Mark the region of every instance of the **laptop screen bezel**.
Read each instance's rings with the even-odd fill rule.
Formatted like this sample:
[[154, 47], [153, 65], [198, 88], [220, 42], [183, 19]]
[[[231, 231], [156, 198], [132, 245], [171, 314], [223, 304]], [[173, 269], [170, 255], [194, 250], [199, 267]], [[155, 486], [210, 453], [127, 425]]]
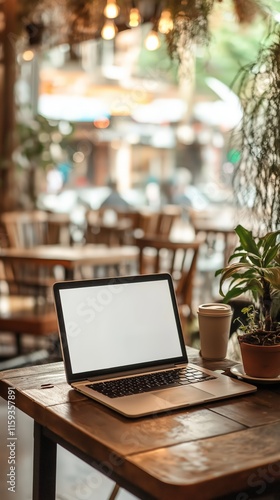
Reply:
[[[67, 381], [70, 384], [84, 380], [98, 378], [122, 375], [133, 371], [134, 372], [151, 368], [183, 363], [187, 363], [188, 359], [180, 320], [175, 292], [171, 275], [166, 273], [126, 276], [122, 276], [107, 278], [90, 279], [69, 281], [56, 282], [53, 286], [53, 291], [58, 323], [61, 348]], [[64, 319], [61, 300], [60, 291], [64, 289], [68, 289], [109, 285], [111, 286], [132, 283], [141, 283], [149, 281], [159, 281], [164, 280], [168, 282], [170, 293], [182, 355], [175, 358], [171, 358], [155, 361], [117, 367], [93, 371], [86, 371], [77, 373], [73, 373], [72, 369]]]

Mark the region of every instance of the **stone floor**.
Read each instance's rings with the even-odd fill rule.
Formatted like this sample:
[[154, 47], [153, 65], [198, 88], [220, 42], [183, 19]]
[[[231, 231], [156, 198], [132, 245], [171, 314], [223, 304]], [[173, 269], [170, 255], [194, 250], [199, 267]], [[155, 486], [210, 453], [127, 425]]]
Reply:
[[[0, 397], [0, 496], [1, 500], [32, 500], [32, 478], [33, 456], [33, 420], [18, 409], [16, 413], [17, 444], [16, 449], [16, 493], [8, 491], [7, 477], [6, 477], [8, 466], [8, 453], [6, 445], [7, 433], [7, 403]], [[114, 483], [94, 469], [81, 461], [62, 448], [58, 446], [57, 479], [57, 487], [56, 500], [106, 500], [109, 498], [114, 486]], [[132, 500], [137, 498], [121, 488], [117, 496], [117, 500]]]

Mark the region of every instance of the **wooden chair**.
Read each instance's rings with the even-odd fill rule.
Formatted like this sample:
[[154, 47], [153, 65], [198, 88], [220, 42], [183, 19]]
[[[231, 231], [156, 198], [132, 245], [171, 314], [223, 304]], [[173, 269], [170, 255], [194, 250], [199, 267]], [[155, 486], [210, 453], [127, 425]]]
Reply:
[[[47, 349], [33, 350], [28, 353], [24, 352], [23, 347], [23, 338], [26, 334], [35, 338], [48, 337], [50, 341], [50, 350], [57, 351], [58, 347], [58, 330], [55, 310], [53, 304], [45, 303], [39, 304], [33, 297], [29, 297], [2, 295], [0, 298], [0, 335], [12, 334], [15, 338], [15, 349], [14, 356], [10, 356], [7, 360], [0, 362], [0, 369], [6, 369], [24, 365], [24, 364], [37, 362], [43, 357], [48, 359], [49, 353]], [[2, 357], [0, 349], [0, 357]]]
[[[131, 230], [131, 220], [124, 218], [119, 219], [116, 212], [113, 210], [108, 208], [104, 208], [99, 210], [88, 210], [86, 213], [86, 229], [84, 237], [85, 243], [104, 244], [111, 247], [114, 246], [119, 246], [127, 243], [127, 235]], [[110, 215], [106, 219], [106, 213]]]
[[[33, 211], [11, 212], [3, 213], [1, 217], [2, 228], [6, 237], [6, 245], [10, 247], [23, 248], [30, 248], [39, 245], [44, 245], [58, 243], [58, 241], [54, 241], [54, 235], [58, 236], [56, 220], [46, 212], [38, 210]], [[52, 270], [44, 267], [40, 268], [31, 264], [14, 264], [5, 263], [3, 279], [8, 283], [10, 294], [28, 295], [32, 294], [38, 297], [45, 297], [50, 291], [50, 287], [55, 280], [55, 276]], [[53, 231], [49, 232], [49, 220], [54, 226]]]
[[194, 317], [193, 302], [194, 282], [196, 274], [199, 250], [203, 240], [199, 238], [189, 242], [176, 242], [159, 236], [155, 237], [144, 236], [136, 239], [136, 243], [139, 249], [139, 270], [140, 274], [156, 273], [163, 272], [169, 272], [173, 278], [178, 305], [185, 338], [188, 342], [187, 333], [186, 322]]
[[5, 234], [6, 232], [8, 246], [13, 247], [22, 247], [27, 248], [42, 244], [47, 244], [48, 238], [48, 217], [47, 212], [36, 210], [34, 211], [16, 211], [3, 213], [1, 217], [1, 222], [4, 228]]
[[214, 277], [216, 270], [227, 265], [229, 257], [237, 242], [237, 238], [233, 228], [234, 226], [234, 216], [233, 211], [224, 207], [199, 211], [189, 208], [189, 217], [192, 228], [196, 237], [200, 236], [204, 238], [205, 242], [201, 250], [198, 268], [202, 283], [202, 294], [201, 298], [202, 302], [215, 301], [216, 291], [218, 285], [218, 279]]
[[177, 206], [173, 205], [165, 205], [158, 211], [144, 211], [140, 212], [139, 228], [143, 230], [144, 235], [152, 235], [168, 238], [170, 235], [175, 222], [181, 215], [181, 208]]
[[[0, 300], [0, 333], [12, 333], [15, 337], [17, 359], [8, 360], [0, 363], [0, 369], [4, 369], [22, 365], [28, 362], [34, 362], [40, 359], [40, 353], [46, 357], [46, 350], [32, 352], [26, 356], [22, 351], [22, 337], [26, 334], [38, 337], [46, 336], [57, 337], [57, 322], [51, 294], [51, 287], [56, 278], [53, 269], [44, 266], [40, 267], [30, 264], [18, 264], [6, 262], [1, 268], [1, 276], [2, 284], [8, 284], [8, 294], [1, 293]], [[26, 248], [53, 243], [59, 243], [52, 238], [58, 237], [58, 223], [61, 228], [61, 220], [65, 225], [66, 219], [49, 216], [48, 212], [38, 211], [29, 212], [9, 212], [2, 214], [1, 221], [6, 239], [6, 245], [11, 247]], [[53, 223], [53, 232], [50, 231], [49, 220]]]
[[131, 210], [126, 212], [122, 211], [117, 211], [118, 220], [130, 220], [133, 233], [133, 237], [127, 243], [134, 243], [134, 235], [139, 237], [139, 235], [154, 235], [168, 238], [170, 235], [175, 222], [181, 215], [181, 207], [170, 205], [166, 205], [159, 211], [154, 211], [150, 209], [141, 209], [133, 211]]
[[140, 222], [141, 217], [141, 213], [140, 211], [135, 209], [135, 210], [130, 209], [129, 211], [125, 210], [117, 209], [116, 212], [117, 217], [119, 221], [124, 220], [122, 219], [129, 220], [131, 225], [132, 230], [134, 230], [140, 227], [141, 225], [141, 220]]
[[73, 245], [72, 230], [74, 225], [71, 221], [69, 214], [63, 213], [59, 213], [47, 212], [47, 240], [46, 244], [54, 245], [52, 244]]
[[135, 231], [142, 235], [147, 234], [152, 234], [156, 228], [158, 213], [149, 209], [143, 209], [139, 210], [128, 210], [130, 211], [117, 210], [117, 216], [119, 221], [124, 221], [122, 220], [130, 221], [131, 230], [134, 234]]
[[65, 244], [70, 244], [71, 242], [70, 226], [71, 222], [68, 214], [46, 212], [41, 210], [34, 210], [30, 211], [16, 211], [3, 213], [0, 220], [7, 239], [7, 245], [11, 247], [20, 247], [29, 248], [37, 245], [56, 244], [64, 243]]
[[157, 222], [155, 230], [155, 234], [164, 237], [169, 237], [176, 221], [181, 215], [181, 208], [177, 206], [173, 205], [165, 205], [162, 209], [157, 215]]
[[152, 235], [165, 237], [169, 237], [175, 221], [181, 214], [181, 210], [179, 206], [167, 205], [159, 211], [154, 211], [150, 209], [129, 210], [115, 209], [107, 207], [102, 207], [97, 210], [88, 210], [86, 214], [86, 222], [85, 243], [101, 243], [112, 246], [127, 244], [135, 244], [134, 237], [139, 237], [139, 235]]
[[234, 230], [234, 219], [236, 216], [232, 209], [223, 207], [218, 208], [198, 211], [200, 210], [189, 209], [189, 217], [191, 225], [196, 235], [203, 234], [205, 238], [205, 243], [207, 247], [207, 253], [209, 257], [214, 253], [221, 253], [223, 260], [223, 267], [227, 264], [229, 255], [236, 245], [237, 239]]

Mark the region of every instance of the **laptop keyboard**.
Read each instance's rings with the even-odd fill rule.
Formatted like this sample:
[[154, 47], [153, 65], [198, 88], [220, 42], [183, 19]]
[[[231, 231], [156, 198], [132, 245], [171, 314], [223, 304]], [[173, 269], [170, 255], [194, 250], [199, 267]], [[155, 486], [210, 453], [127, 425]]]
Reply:
[[191, 384], [213, 379], [216, 378], [192, 367], [185, 368], [179, 368], [167, 371], [147, 374], [143, 375], [120, 379], [102, 382], [97, 382], [87, 385], [92, 389], [108, 397], [113, 398], [126, 396], [167, 388]]

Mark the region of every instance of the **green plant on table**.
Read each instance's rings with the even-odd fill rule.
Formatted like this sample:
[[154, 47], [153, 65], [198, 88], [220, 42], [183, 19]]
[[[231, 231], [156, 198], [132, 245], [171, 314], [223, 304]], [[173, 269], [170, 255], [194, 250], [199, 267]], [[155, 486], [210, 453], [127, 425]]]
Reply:
[[243, 342], [264, 345], [280, 344], [280, 323], [278, 319], [280, 308], [280, 243], [279, 238], [280, 230], [276, 231], [270, 232], [261, 237], [254, 237], [251, 231], [245, 228], [240, 224], [234, 229], [239, 239], [239, 243], [230, 257], [226, 267], [217, 271], [216, 276], [220, 275], [220, 293], [226, 302], [244, 294], [249, 294], [254, 304], [242, 310], [247, 317], [247, 324], [242, 323], [241, 326], [243, 333], [241, 340]]

